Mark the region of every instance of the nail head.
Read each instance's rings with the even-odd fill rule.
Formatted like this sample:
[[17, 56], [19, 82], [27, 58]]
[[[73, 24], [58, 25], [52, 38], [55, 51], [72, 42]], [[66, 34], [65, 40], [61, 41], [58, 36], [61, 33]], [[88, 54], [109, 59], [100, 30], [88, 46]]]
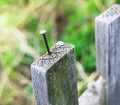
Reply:
[[42, 35], [46, 33], [46, 30], [41, 30], [40, 33]]

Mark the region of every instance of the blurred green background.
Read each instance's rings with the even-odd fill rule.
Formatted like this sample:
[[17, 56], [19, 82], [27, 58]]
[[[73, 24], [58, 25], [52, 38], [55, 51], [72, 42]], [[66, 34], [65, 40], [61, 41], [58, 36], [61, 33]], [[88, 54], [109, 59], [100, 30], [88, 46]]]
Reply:
[[91, 80], [93, 80], [96, 74], [95, 72], [96, 68], [95, 59], [96, 54], [95, 51], [95, 46], [94, 23], [94, 18], [100, 14], [112, 5], [116, 3], [120, 3], [120, 0], [0, 0], [0, 105], [35, 105], [35, 102], [30, 73], [30, 67], [31, 63], [37, 59], [38, 57], [46, 52], [46, 50], [42, 36], [39, 35], [39, 31], [42, 29], [47, 29], [47, 39], [48, 37], [50, 48], [59, 40], [70, 43], [75, 45], [76, 51], [76, 57], [77, 61], [76, 65], [77, 69], [78, 89], [79, 95], [83, 92], [86, 87], [87, 83]]

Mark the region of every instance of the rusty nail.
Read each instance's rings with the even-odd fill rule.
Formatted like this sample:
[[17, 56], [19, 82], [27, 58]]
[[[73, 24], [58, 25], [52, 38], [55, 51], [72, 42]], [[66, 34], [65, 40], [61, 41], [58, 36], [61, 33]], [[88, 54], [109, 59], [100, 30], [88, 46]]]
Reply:
[[41, 30], [40, 32], [41, 36], [42, 34], [45, 42], [45, 43], [48, 53], [48, 55], [51, 55], [51, 52], [48, 45], [47, 39], [45, 33], [46, 35], [46, 30]]

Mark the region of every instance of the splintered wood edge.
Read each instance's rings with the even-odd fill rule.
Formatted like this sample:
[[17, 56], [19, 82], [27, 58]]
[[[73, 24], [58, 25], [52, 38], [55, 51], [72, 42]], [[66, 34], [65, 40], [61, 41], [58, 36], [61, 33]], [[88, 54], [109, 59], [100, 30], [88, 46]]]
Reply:
[[39, 69], [42, 70], [46, 70], [51, 67], [52, 67], [52, 64], [53, 66], [56, 62], [60, 61], [58, 60], [60, 59], [70, 52], [70, 51], [74, 50], [74, 46], [70, 44], [65, 43], [61, 41], [59, 41], [55, 44], [56, 45], [52, 47], [51, 50], [52, 54], [50, 55], [46, 54], [42, 56], [31, 65], [31, 68], [38, 68], [39, 71]]

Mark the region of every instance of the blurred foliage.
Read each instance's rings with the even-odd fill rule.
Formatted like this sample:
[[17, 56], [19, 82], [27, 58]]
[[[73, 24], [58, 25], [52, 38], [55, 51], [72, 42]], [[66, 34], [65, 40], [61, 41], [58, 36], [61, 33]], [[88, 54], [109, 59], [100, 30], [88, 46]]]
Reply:
[[59, 40], [74, 44], [76, 49], [77, 68], [77, 72], [78, 80], [84, 81], [88, 78], [89, 74], [95, 71], [95, 49], [94, 26], [94, 21], [95, 17], [115, 3], [120, 3], [120, 0], [84, 0], [65, 0], [67, 1], [61, 0], [0, 0], [0, 105], [35, 105], [33, 90], [31, 83], [30, 76], [30, 70], [29, 68], [30, 64], [42, 54], [46, 53], [46, 49], [43, 43], [43, 38], [39, 34], [40, 29], [47, 29], [47, 36], [49, 41], [49, 45], [52, 46]]

